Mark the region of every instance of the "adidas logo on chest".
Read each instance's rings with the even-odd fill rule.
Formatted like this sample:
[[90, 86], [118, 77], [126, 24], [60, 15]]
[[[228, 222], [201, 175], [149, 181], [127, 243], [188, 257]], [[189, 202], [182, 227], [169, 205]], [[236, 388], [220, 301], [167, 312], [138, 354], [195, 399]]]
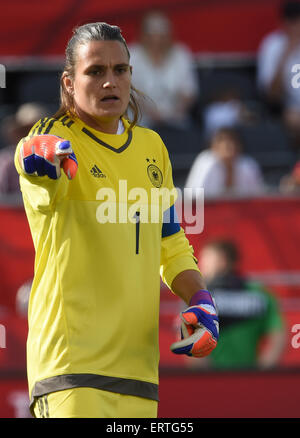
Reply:
[[90, 169], [90, 172], [94, 177], [99, 178], [106, 178], [106, 176], [99, 168], [96, 164]]

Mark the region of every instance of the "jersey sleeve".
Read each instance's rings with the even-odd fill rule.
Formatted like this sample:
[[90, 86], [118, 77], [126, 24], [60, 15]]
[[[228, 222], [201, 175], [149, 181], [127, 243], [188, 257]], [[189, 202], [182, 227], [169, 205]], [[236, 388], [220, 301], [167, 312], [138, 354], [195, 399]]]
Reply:
[[[51, 209], [57, 200], [61, 199], [66, 193], [69, 181], [63, 171], [60, 178], [53, 180], [46, 176], [27, 175], [23, 170], [19, 162], [19, 154], [21, 146], [25, 141], [34, 136], [39, 135], [44, 135], [48, 130], [51, 135], [56, 135], [67, 140], [72, 141], [65, 128], [59, 124], [55, 124], [56, 119], [47, 119], [48, 120], [42, 119], [35, 124], [30, 131], [27, 137], [21, 139], [16, 148], [14, 159], [15, 166], [18, 173], [20, 181], [20, 187], [23, 197], [33, 208], [38, 210]], [[51, 133], [48, 127], [51, 126]]]
[[194, 251], [187, 238], [182, 227], [180, 230], [174, 234], [162, 238], [161, 249], [161, 266], [160, 271], [163, 282], [172, 290], [172, 282], [178, 274], [186, 270], [195, 270], [200, 273], [198, 266], [198, 261], [194, 255]]
[[177, 201], [178, 195], [177, 190], [174, 185], [173, 178], [172, 168], [170, 160], [168, 151], [166, 147], [162, 141], [163, 152], [164, 166], [164, 178], [163, 185], [161, 189], [163, 193], [162, 195], [163, 203], [163, 209], [164, 211], [168, 210], [171, 206], [175, 205], [176, 199]]
[[[162, 228], [161, 255], [161, 266], [160, 271], [162, 279], [167, 286], [172, 290], [172, 282], [178, 274], [186, 270], [195, 270], [200, 272], [197, 264], [198, 262], [194, 255], [194, 251], [188, 240], [182, 227], [180, 226], [176, 212], [175, 202], [177, 198], [177, 191], [175, 196], [170, 198], [169, 206], [166, 202], [164, 213], [164, 220]], [[171, 191], [175, 191], [172, 174], [172, 168], [167, 151], [165, 147], [165, 182], [164, 187]]]

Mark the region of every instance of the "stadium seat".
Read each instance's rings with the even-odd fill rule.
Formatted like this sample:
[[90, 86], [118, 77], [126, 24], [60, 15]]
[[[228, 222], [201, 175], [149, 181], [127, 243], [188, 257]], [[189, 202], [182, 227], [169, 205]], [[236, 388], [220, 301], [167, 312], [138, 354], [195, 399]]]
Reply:
[[200, 80], [201, 94], [200, 99], [202, 104], [204, 106], [213, 101], [217, 101], [231, 95], [243, 101], [250, 101], [257, 100], [257, 94], [253, 72], [244, 71], [240, 72], [236, 70], [222, 69], [219, 70], [207, 71], [203, 70], [200, 75], [199, 82]]
[[24, 73], [19, 79], [18, 84], [17, 97], [20, 104], [28, 102], [38, 102], [50, 105], [57, 109], [59, 102], [59, 73], [56, 71], [48, 71], [44, 72], [38, 72]]
[[182, 187], [184, 184], [188, 173], [196, 157], [204, 148], [204, 141], [202, 133], [199, 128], [195, 126], [190, 129], [186, 130], [178, 128], [165, 126], [160, 126], [154, 128], [161, 136], [168, 150], [173, 170], [173, 176], [174, 182], [177, 187]]
[[186, 169], [190, 167], [195, 157], [203, 148], [203, 140], [201, 131], [197, 127], [193, 127], [190, 129], [182, 129], [174, 127], [163, 126], [159, 126], [154, 129], [159, 133], [163, 140], [168, 150], [173, 167], [174, 170], [179, 169]]
[[267, 181], [271, 184], [278, 184], [280, 177], [289, 172], [294, 163], [296, 158], [294, 152], [292, 151], [287, 133], [281, 124], [272, 120], [268, 120], [253, 124], [239, 126], [238, 130], [241, 136], [244, 146], [244, 152], [256, 159], [260, 165]]

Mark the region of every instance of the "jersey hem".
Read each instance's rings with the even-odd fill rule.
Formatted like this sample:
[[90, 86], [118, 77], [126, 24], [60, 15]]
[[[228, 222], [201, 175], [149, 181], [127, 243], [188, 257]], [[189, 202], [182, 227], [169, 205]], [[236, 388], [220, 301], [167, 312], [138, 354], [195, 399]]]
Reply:
[[37, 398], [53, 392], [80, 387], [87, 387], [104, 390], [116, 393], [142, 397], [157, 401], [159, 401], [158, 392], [158, 385], [156, 384], [139, 380], [120, 378], [94, 374], [67, 374], [50, 377], [37, 382], [34, 385], [31, 396], [30, 407], [31, 413], [36, 396]]

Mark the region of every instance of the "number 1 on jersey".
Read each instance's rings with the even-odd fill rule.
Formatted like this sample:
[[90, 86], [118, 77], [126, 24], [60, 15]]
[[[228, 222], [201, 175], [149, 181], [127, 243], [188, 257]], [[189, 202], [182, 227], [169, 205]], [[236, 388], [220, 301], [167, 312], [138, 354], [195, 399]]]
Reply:
[[134, 217], [136, 220], [136, 254], [139, 254], [139, 244], [140, 226], [140, 213], [141, 212], [137, 211], [134, 216]]

